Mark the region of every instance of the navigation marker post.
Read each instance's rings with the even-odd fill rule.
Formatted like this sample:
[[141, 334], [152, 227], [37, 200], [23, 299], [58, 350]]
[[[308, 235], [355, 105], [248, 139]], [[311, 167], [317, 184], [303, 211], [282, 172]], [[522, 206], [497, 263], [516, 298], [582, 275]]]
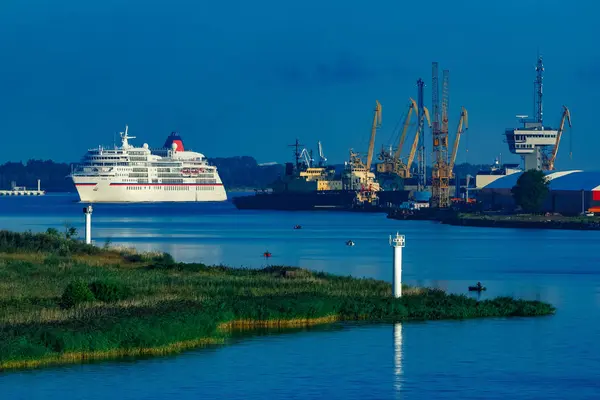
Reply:
[[396, 299], [402, 296], [402, 286], [401, 288], [402, 280], [402, 250], [405, 246], [405, 235], [401, 235], [400, 236], [398, 232], [394, 238], [390, 234], [389, 240], [389, 244], [394, 248], [393, 259], [394, 266], [393, 275], [393, 294]]
[[85, 215], [85, 243], [87, 244], [91, 244], [91, 216], [93, 209], [91, 205], [88, 206], [83, 208], [83, 212]]

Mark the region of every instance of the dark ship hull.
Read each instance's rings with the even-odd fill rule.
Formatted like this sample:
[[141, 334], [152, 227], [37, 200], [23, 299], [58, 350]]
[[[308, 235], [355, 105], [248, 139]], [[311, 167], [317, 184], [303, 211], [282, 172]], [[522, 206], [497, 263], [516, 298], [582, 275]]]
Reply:
[[398, 205], [408, 200], [408, 191], [400, 191], [378, 192], [379, 202], [379, 206], [367, 204], [361, 205], [356, 203], [356, 192], [345, 190], [333, 191], [322, 191], [294, 192], [290, 191], [263, 193], [259, 192], [253, 195], [233, 197], [231, 202], [239, 209], [253, 209], [276, 210], [299, 211], [335, 210], [348, 211], [379, 212], [383, 212], [388, 205]]

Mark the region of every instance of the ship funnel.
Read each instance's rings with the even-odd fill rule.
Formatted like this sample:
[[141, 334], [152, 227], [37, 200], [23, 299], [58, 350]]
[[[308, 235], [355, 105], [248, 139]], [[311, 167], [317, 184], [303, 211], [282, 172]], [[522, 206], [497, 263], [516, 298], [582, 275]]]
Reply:
[[172, 132], [167, 138], [163, 147], [169, 149], [171, 149], [174, 142], [177, 146], [177, 151], [179, 152], [184, 151], [184, 146], [183, 142], [181, 138], [177, 132]]

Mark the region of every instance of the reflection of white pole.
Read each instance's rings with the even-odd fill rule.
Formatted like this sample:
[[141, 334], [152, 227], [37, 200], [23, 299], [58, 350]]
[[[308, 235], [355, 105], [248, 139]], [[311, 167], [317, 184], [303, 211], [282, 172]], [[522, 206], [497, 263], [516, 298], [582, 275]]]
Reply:
[[395, 365], [394, 376], [395, 376], [394, 383], [395, 390], [400, 391], [402, 388], [402, 376], [403, 372], [402, 367], [402, 324], [397, 322], [394, 326], [394, 367]]
[[405, 236], [397, 234], [393, 239], [390, 234], [390, 245], [392, 245], [394, 249], [394, 254], [393, 258], [394, 262], [393, 283], [393, 294], [396, 299], [402, 296], [402, 286], [401, 288], [402, 280], [402, 250], [405, 245]]
[[86, 244], [91, 244], [91, 215], [93, 210], [91, 205], [83, 208], [83, 212], [85, 215], [85, 240]]

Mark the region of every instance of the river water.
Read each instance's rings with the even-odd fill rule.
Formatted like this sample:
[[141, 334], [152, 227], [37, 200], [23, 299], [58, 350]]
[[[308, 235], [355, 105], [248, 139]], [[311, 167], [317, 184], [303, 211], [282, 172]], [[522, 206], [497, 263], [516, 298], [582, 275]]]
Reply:
[[[392, 280], [392, 252], [387, 239], [397, 231], [407, 236], [402, 277], [405, 283], [432, 286], [464, 294], [467, 286], [481, 280], [489, 289], [480, 298], [504, 295], [549, 301], [558, 308], [556, 315], [548, 317], [391, 324], [341, 324], [283, 333], [266, 333], [236, 337], [226, 346], [191, 351], [175, 356], [125, 362], [107, 362], [0, 374], [1, 399], [164, 399], [235, 398], [338, 399], [416, 399], [423, 398], [482, 399], [600, 399], [600, 232], [454, 227], [431, 222], [387, 220], [384, 215], [337, 212], [314, 212], [238, 211], [228, 202], [219, 204], [95, 205], [92, 234], [96, 244], [110, 243], [169, 252], [178, 260], [261, 268], [266, 262], [261, 255], [267, 250], [274, 254], [269, 263], [299, 266], [338, 274]], [[62, 229], [69, 224], [83, 231], [82, 204], [76, 203], [74, 195], [49, 195], [39, 198], [0, 198], [0, 229], [42, 231], [51, 226]], [[344, 244], [349, 238], [357, 244], [352, 248]], [[292, 227], [301, 223], [301, 231]]]

